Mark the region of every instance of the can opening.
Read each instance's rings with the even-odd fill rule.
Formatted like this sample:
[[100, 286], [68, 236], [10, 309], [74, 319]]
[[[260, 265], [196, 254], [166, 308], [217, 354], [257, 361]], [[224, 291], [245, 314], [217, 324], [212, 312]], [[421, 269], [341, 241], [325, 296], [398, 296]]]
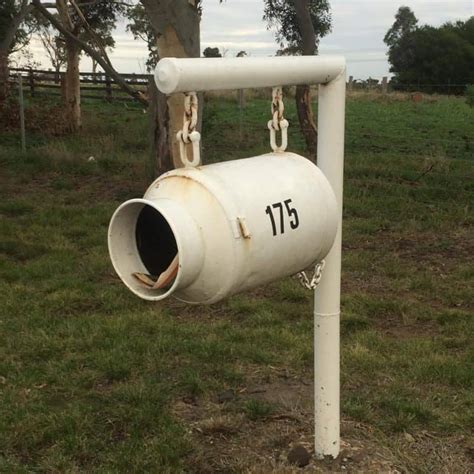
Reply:
[[135, 231], [135, 235], [138, 252], [142, 262], [151, 276], [156, 277], [160, 276], [164, 271], [168, 269], [178, 252], [176, 240], [170, 226], [161, 213], [149, 205], [145, 205], [138, 215]]
[[109, 251], [114, 268], [124, 283], [136, 294], [144, 299], [159, 300], [169, 296], [176, 289], [181, 272], [178, 259], [178, 243], [170, 223], [155, 204], [149, 203], [142, 199], [134, 199], [122, 204], [113, 215], [109, 228]]

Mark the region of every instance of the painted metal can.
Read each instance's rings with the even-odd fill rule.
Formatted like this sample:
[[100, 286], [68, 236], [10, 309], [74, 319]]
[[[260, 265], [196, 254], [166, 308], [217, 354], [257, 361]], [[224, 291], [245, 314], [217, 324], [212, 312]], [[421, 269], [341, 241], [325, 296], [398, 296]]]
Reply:
[[[161, 300], [171, 295], [187, 303], [213, 303], [233, 294], [294, 274], [323, 259], [332, 247], [338, 226], [338, 215], [336, 199], [330, 184], [319, 168], [307, 159], [294, 153], [281, 152], [203, 166], [177, 169], [160, 176], [148, 189], [142, 199], [132, 199], [118, 207], [111, 219], [108, 235], [109, 253], [116, 272], [130, 290], [142, 298], [149, 300]], [[161, 274], [170, 276], [163, 287], [154, 287], [153, 283]], [[146, 284], [137, 275], [149, 275], [151, 283]], [[177, 268], [174, 273], [169, 270], [175, 262]]]

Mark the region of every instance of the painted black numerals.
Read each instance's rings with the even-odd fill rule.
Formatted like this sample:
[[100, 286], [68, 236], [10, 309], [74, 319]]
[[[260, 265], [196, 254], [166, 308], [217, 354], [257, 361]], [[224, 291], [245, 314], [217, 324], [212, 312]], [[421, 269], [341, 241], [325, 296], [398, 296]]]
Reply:
[[[296, 209], [291, 206], [292, 199], [288, 199], [283, 202], [275, 203], [266, 207], [265, 212], [269, 216], [272, 228], [273, 236], [276, 236], [278, 233], [283, 234], [285, 231], [285, 218], [289, 219], [289, 225], [292, 230], [296, 229], [299, 225], [299, 219], [298, 214]], [[277, 226], [277, 221], [279, 222], [279, 226]], [[284, 214], [286, 209], [286, 215]]]

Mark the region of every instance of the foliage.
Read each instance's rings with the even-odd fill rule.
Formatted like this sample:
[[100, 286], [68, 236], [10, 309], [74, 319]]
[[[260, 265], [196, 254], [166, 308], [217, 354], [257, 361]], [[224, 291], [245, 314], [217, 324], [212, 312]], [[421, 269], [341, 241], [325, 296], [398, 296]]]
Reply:
[[[114, 48], [115, 42], [112, 36], [112, 31], [114, 30], [118, 16], [122, 14], [126, 11], [126, 4], [119, 2], [107, 0], [97, 0], [99, 1], [81, 4], [81, 15], [74, 9], [69, 10], [74, 27], [73, 33], [93, 46], [98, 44], [103, 48]], [[84, 20], [81, 17], [83, 14]]]
[[418, 21], [413, 12], [410, 8], [406, 6], [401, 6], [395, 16], [395, 21], [392, 26], [387, 32], [384, 38], [384, 42], [391, 48], [396, 47], [404, 36], [412, 32], [416, 29]]
[[207, 58], [216, 57], [222, 57], [222, 55], [220, 52], [218, 47], [206, 47], [203, 52], [203, 56]]
[[389, 46], [388, 57], [391, 66], [390, 71], [395, 74], [392, 83], [395, 87], [402, 88], [412, 84], [420, 83], [424, 85], [424, 90], [435, 92], [463, 92], [466, 84], [474, 83], [474, 70], [472, 66], [474, 62], [474, 16], [465, 22], [447, 23], [438, 28], [429, 26], [416, 27], [416, 21], [413, 16], [403, 27], [398, 17], [384, 39]]
[[[68, 132], [64, 118], [64, 111], [59, 104], [51, 103], [44, 101], [32, 104], [27, 102], [27, 106], [25, 109], [25, 124], [27, 134], [41, 133], [44, 137], [50, 137], [63, 135]], [[16, 94], [9, 96], [2, 106], [2, 112], [0, 115], [0, 128], [4, 133], [13, 132], [18, 132], [20, 125], [20, 106]]]
[[[14, 21], [14, 19], [19, 13], [21, 6], [21, 2], [18, 0], [0, 0], [0, 44], [3, 40]], [[22, 27], [20, 27], [16, 30], [13, 41], [10, 45], [10, 49], [9, 52], [14, 52], [22, 48], [28, 43], [30, 31], [28, 25], [24, 22], [22, 22]]]
[[[81, 11], [87, 25], [95, 32], [99, 35], [102, 36], [109, 34], [115, 26], [117, 16], [125, 11], [125, 5], [120, 2], [105, 0], [99, 0], [90, 3], [86, 2], [81, 5]], [[70, 9], [70, 15], [73, 23], [76, 29], [75, 34], [82, 32], [85, 26], [84, 22], [81, 17], [75, 9]]]
[[[281, 49], [286, 51], [286, 54], [296, 54], [301, 53], [301, 44], [302, 38], [298, 25], [295, 7], [292, 1], [282, 0], [265, 0], [264, 5], [264, 14], [263, 18], [267, 23], [268, 29], [273, 29], [275, 33], [275, 37]], [[318, 47], [320, 38], [326, 36], [331, 30], [331, 22], [330, 5], [328, 0], [309, 0], [309, 8], [311, 19], [316, 35], [316, 51]]]
[[12, 61], [12, 63], [15, 67], [22, 68], [33, 69], [37, 69], [41, 66], [41, 62], [37, 60], [32, 52], [28, 46], [21, 48]]
[[159, 59], [158, 51], [156, 43], [156, 34], [152, 26], [144, 7], [141, 3], [137, 3], [137, 4], [129, 8], [127, 13], [127, 17], [130, 22], [127, 25], [126, 29], [132, 33], [135, 39], [142, 39], [147, 45], [149, 54], [145, 64], [148, 72], [152, 71], [156, 65]]

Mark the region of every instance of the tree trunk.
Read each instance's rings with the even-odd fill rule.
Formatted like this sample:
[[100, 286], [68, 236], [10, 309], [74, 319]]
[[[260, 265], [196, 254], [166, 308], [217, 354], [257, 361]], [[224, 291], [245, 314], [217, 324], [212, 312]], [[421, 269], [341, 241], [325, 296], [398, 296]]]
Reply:
[[[200, 16], [195, 0], [141, 0], [158, 38], [157, 43], [159, 57], [200, 57], [200, 32], [199, 28]], [[152, 159], [155, 164], [154, 169], [156, 176], [171, 169], [183, 166], [179, 154], [179, 144], [176, 138], [176, 134], [182, 126], [184, 108], [183, 99], [183, 94], [164, 95], [152, 86], [152, 92], [150, 100], [156, 103], [150, 107], [152, 112], [149, 116], [152, 138]], [[202, 111], [202, 100], [198, 109]], [[188, 150], [189, 157], [193, 151]], [[153, 97], [156, 92], [156, 99]]]
[[[55, 22], [60, 23], [65, 32], [59, 30], [65, 35], [65, 42], [67, 66], [66, 72], [64, 78], [64, 103], [66, 115], [67, 126], [70, 131], [75, 132], [79, 130], [81, 126], [80, 89], [79, 63], [81, 50], [80, 45], [69, 36], [74, 34], [74, 25], [69, 13], [67, 0], [56, 0], [56, 6], [59, 18], [55, 18]], [[35, 6], [41, 11], [46, 10], [42, 13], [47, 17], [52, 15], [43, 7], [39, 1], [34, 1]]]
[[67, 40], [66, 42], [67, 60], [67, 68], [65, 76], [65, 103], [66, 115], [68, 123], [68, 127], [71, 131], [75, 132], [79, 130], [81, 126], [80, 88], [79, 62], [80, 58], [80, 49], [75, 42]]
[[296, 93], [295, 97], [297, 112], [301, 130], [304, 137], [309, 155], [309, 157], [312, 161], [316, 161], [317, 151], [317, 128], [314, 119], [310, 86], [308, 85], [299, 85], [296, 89]]
[[[317, 149], [317, 128], [315, 122], [312, 108], [311, 91], [309, 85], [301, 85], [296, 87], [296, 94], [295, 98], [298, 117], [301, 128], [311, 160], [316, 161]], [[303, 55], [314, 55], [317, 53], [316, 42], [316, 37], [309, 10], [309, 0], [292, 0], [295, 7], [296, 15], [298, 26], [301, 36], [301, 46]]]
[[15, 38], [17, 32], [21, 24], [25, 18], [32, 10], [32, 6], [30, 5], [28, 0], [21, 0], [18, 11], [14, 16], [11, 21], [2, 32], [2, 36], [0, 38], [0, 106], [4, 101], [7, 95], [9, 72], [8, 65], [9, 57]]
[[166, 95], [160, 93], [157, 88], [153, 76], [149, 82], [148, 92], [149, 102], [148, 115], [149, 113], [149, 138], [151, 157], [151, 166], [153, 177], [158, 176], [174, 168], [171, 153], [169, 131], [169, 116]]
[[4, 102], [7, 95], [8, 85], [9, 72], [8, 63], [8, 57], [9, 55], [7, 50], [0, 49], [0, 106]]

